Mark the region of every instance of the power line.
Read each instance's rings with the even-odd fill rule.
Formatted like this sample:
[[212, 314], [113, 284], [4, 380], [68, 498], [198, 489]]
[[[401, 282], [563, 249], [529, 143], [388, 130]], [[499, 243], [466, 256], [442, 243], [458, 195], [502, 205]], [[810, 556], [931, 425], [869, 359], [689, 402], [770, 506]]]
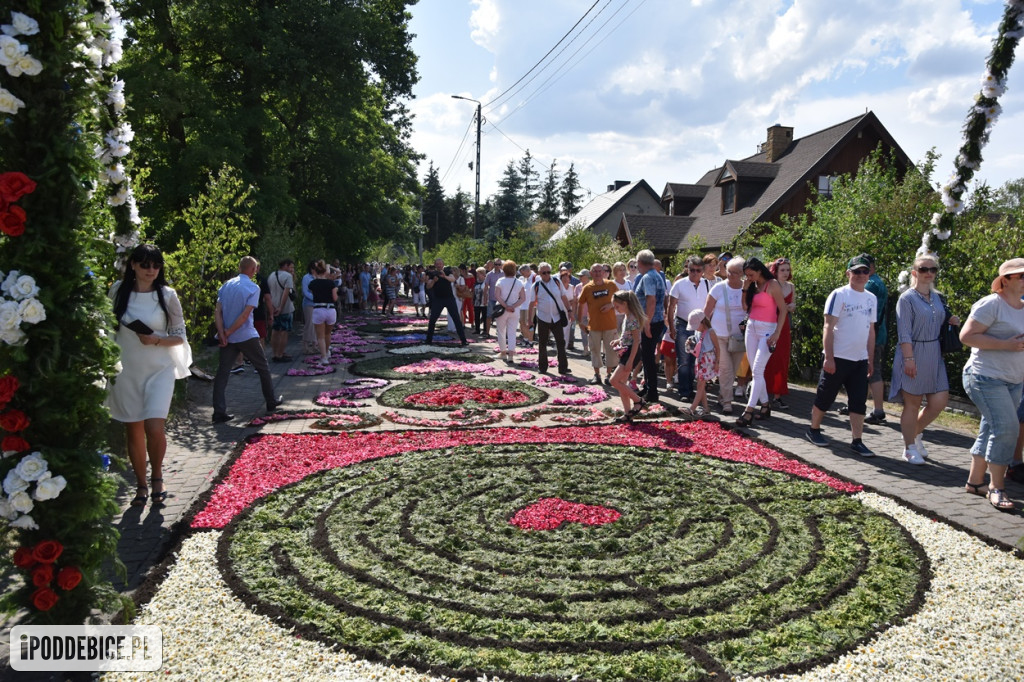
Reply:
[[[525, 88], [553, 64], [576, 40], [582, 36], [585, 32], [593, 23], [607, 8], [613, 0], [607, 0], [605, 4], [598, 12], [580, 31], [543, 67], [521, 86], [516, 88], [514, 92], [510, 92], [515, 86], [515, 84], [501, 95], [490, 102], [487, 106], [492, 109], [498, 102], [500, 100], [504, 98], [506, 93], [508, 93], [508, 97], [510, 98]], [[531, 72], [527, 72], [517, 83], [521, 82]], [[592, 37], [584, 41], [584, 46], [589, 43]], [[533, 71], [536, 67], [536, 65], [530, 70]]]
[[454, 167], [464, 147], [466, 141], [472, 129], [475, 118], [475, 112], [470, 122], [456, 151], [453, 158], [443, 176], [441, 177], [440, 181], [442, 185]]
[[485, 107], [489, 107], [495, 102], [514, 88], [546, 59], [576, 28], [594, 8], [601, 0], [596, 0], [593, 4], [573, 26], [536, 64], [507, 89], [490, 102], [483, 105]]

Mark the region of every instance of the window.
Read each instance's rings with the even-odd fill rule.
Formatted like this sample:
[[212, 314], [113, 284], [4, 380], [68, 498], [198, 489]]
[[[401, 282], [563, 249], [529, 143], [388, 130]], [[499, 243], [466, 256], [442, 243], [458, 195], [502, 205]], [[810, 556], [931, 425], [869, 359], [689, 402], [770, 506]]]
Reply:
[[832, 188], [833, 184], [837, 178], [837, 176], [831, 175], [821, 175], [818, 179], [818, 191], [821, 196], [830, 197], [832, 196]]
[[722, 214], [728, 214], [733, 213], [735, 209], [736, 193], [736, 182], [728, 182], [722, 186]]

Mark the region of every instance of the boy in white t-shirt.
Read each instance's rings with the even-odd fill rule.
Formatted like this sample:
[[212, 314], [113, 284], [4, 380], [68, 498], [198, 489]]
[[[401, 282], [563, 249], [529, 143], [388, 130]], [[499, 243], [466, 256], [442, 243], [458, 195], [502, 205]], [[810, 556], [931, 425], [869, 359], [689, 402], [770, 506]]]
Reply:
[[872, 369], [877, 301], [876, 297], [865, 289], [871, 266], [862, 255], [850, 259], [846, 273], [850, 284], [831, 292], [826, 302], [823, 335], [824, 360], [813, 408], [810, 427], [805, 435], [810, 442], [819, 446], [828, 446], [828, 441], [821, 433], [821, 424], [825, 414], [835, 399], [841, 387], [845, 388], [849, 399], [849, 416], [852, 435], [851, 450], [864, 457], [871, 457], [875, 454], [863, 444], [861, 439], [865, 417], [868, 380]]

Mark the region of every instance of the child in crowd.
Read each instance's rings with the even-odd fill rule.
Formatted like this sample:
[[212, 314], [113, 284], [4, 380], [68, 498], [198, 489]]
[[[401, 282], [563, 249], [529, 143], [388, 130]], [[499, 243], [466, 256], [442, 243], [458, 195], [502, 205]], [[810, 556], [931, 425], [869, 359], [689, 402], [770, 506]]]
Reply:
[[688, 316], [689, 325], [696, 329], [696, 334], [688, 340], [687, 345], [692, 341], [694, 345], [692, 352], [696, 357], [695, 369], [696, 388], [691, 408], [682, 408], [679, 413], [684, 417], [690, 417], [703, 420], [709, 413], [706, 388], [708, 383], [717, 377], [718, 360], [716, 351], [718, 340], [709, 320], [705, 317], [702, 309], [694, 309]]
[[634, 417], [639, 414], [645, 405], [643, 398], [627, 384], [633, 365], [637, 358], [640, 342], [640, 330], [646, 322], [646, 316], [634, 292], [621, 290], [614, 293], [612, 300], [616, 313], [624, 315], [619, 339], [611, 343], [619, 356], [619, 364], [612, 377], [611, 384], [618, 392], [622, 403], [624, 414], [616, 419], [616, 423], [631, 423]]
[[666, 381], [666, 390], [672, 391], [677, 370], [677, 357], [675, 341], [671, 334], [666, 333], [659, 345], [659, 350], [664, 362]]

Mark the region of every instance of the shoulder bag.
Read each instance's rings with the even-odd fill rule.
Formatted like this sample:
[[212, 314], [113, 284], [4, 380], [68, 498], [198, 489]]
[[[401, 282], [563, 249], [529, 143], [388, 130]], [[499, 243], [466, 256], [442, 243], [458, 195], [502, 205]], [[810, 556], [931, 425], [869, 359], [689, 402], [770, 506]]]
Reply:
[[939, 339], [940, 350], [942, 354], [954, 353], [962, 350], [963, 345], [959, 338], [959, 327], [953, 325], [949, 323], [952, 315], [944, 295], [938, 294], [940, 300], [945, 311], [943, 323], [940, 328]]
[[544, 289], [554, 302], [559, 313], [559, 322], [563, 327], [569, 324], [567, 314], [558, 303], [558, 299], [551, 294], [543, 280], [538, 280], [538, 282]]
[[507, 305], [512, 294], [515, 290], [515, 282], [513, 285], [503, 304], [501, 303], [496, 303], [493, 308], [492, 319], [496, 319], [500, 317], [506, 313], [505, 305]]
[[[297, 294], [295, 288], [289, 288], [289, 292], [288, 296], [290, 300], [294, 303], [297, 299]], [[279, 287], [283, 289], [285, 288], [281, 283], [279, 274], [280, 270], [275, 273], [275, 278], [277, 282]]]
[[[746, 350], [744, 335], [742, 333], [738, 335], [730, 335], [727, 340], [727, 352], [732, 353], [744, 351]], [[728, 299], [728, 292], [729, 288], [726, 283], [724, 301], [726, 318], [727, 330], [732, 329], [731, 320], [731, 310]], [[745, 325], [741, 323], [741, 330], [745, 328]], [[743, 293], [741, 288], [741, 298]]]

